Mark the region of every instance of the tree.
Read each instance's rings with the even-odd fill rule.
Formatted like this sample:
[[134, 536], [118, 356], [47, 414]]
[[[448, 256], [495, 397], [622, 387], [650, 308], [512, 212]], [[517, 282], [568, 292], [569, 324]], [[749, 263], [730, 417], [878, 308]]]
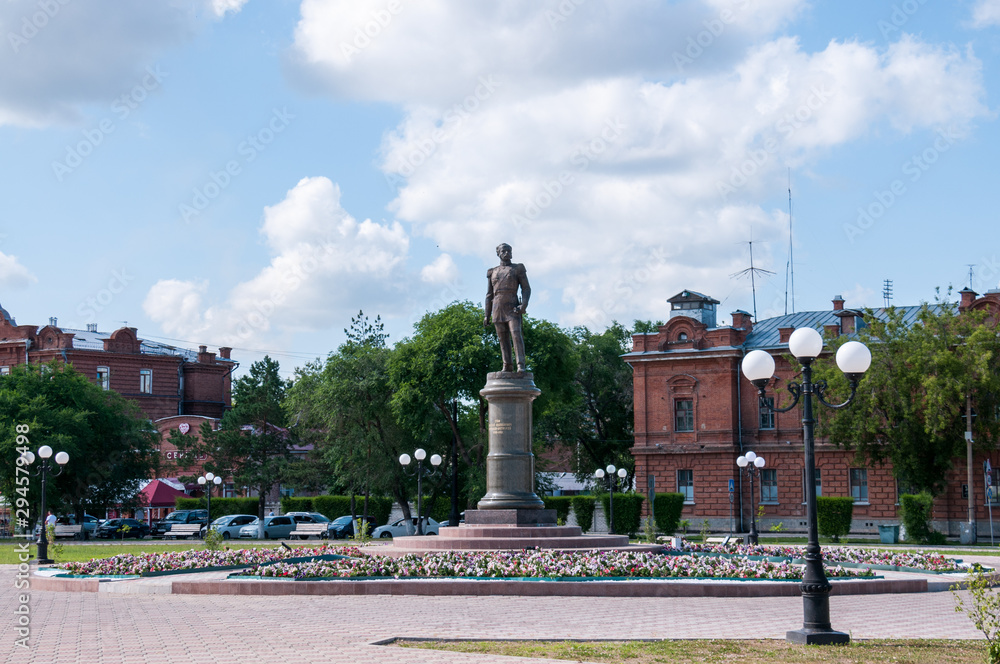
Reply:
[[[873, 364], [860, 383], [855, 402], [849, 409], [821, 412], [820, 433], [829, 436], [830, 442], [856, 451], [871, 464], [892, 463], [894, 473], [903, 488], [938, 495], [943, 489], [954, 460], [965, 448], [964, 430], [967, 399], [972, 400], [979, 414], [974, 423], [973, 435], [976, 442], [995, 441], [999, 431], [997, 409], [1000, 392], [1000, 339], [984, 315], [976, 312], [959, 312], [953, 304], [939, 299], [934, 305], [923, 305], [912, 324], [906, 319], [904, 311], [890, 307], [880, 319], [872, 309], [865, 312], [866, 325], [857, 336], [872, 350]], [[846, 378], [828, 360], [818, 363], [817, 379], [827, 379], [834, 394], [847, 394]], [[833, 351], [848, 339], [841, 337], [831, 342]]]
[[[153, 475], [157, 462], [156, 451], [158, 433], [136, 404], [111, 391], [102, 390], [69, 365], [52, 362], [46, 365], [22, 365], [12, 368], [11, 373], [0, 378], [0, 493], [9, 497], [16, 496], [14, 465], [17, 457], [16, 425], [28, 425], [29, 448], [35, 452], [42, 444], [69, 453], [70, 460], [61, 475], [49, 479], [47, 502], [56, 511], [73, 511], [81, 520], [85, 511], [101, 512], [119, 505], [126, 508], [138, 506], [138, 492], [141, 482]], [[29, 498], [35, 505], [40, 497], [40, 481], [31, 481]]]
[[390, 404], [394, 394], [389, 378], [389, 363], [393, 351], [386, 347], [387, 336], [379, 317], [372, 324], [362, 311], [346, 332], [347, 340], [323, 362], [316, 362], [297, 372], [296, 380], [289, 392], [287, 408], [295, 422], [295, 429], [303, 439], [314, 443], [323, 463], [331, 474], [330, 483], [348, 489], [352, 496], [360, 489], [366, 499], [362, 512], [368, 516], [367, 499], [373, 493], [390, 493], [404, 506], [407, 500], [403, 478], [397, 459], [408, 448], [411, 452], [413, 439], [396, 421]]
[[184, 437], [172, 437], [180, 449], [208, 455], [211, 460], [204, 467], [224, 476], [231, 473], [237, 486], [246, 486], [256, 490], [259, 496], [258, 515], [263, 520], [266, 497], [279, 482], [291, 455], [286, 416], [283, 406], [289, 383], [279, 376], [279, 363], [266, 356], [261, 360], [252, 364], [248, 375], [236, 380], [233, 387], [233, 408], [224, 415], [219, 429], [214, 431], [207, 421], [201, 428], [201, 441], [184, 441]]

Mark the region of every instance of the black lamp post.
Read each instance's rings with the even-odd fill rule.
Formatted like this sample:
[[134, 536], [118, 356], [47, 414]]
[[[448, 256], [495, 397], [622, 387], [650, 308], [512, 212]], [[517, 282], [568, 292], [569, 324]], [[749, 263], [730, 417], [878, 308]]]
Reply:
[[802, 644], [827, 645], [845, 644], [850, 642], [850, 635], [832, 629], [829, 610], [829, 594], [832, 589], [823, 569], [821, 548], [818, 539], [815, 484], [813, 394], [825, 406], [836, 409], [845, 407], [853, 401], [858, 382], [871, 363], [871, 353], [867, 347], [857, 341], [850, 341], [842, 345], [836, 355], [837, 364], [849, 380], [851, 391], [849, 398], [841, 404], [830, 404], [822, 398], [827, 386], [826, 381], [812, 382], [812, 364], [822, 351], [823, 343], [821, 335], [813, 328], [800, 328], [795, 330], [789, 339], [789, 350], [801, 364], [802, 384], [790, 383], [787, 388], [794, 397], [793, 404], [781, 409], [770, 407], [763, 398], [767, 384], [773, 375], [775, 364], [770, 354], [761, 350], [754, 350], [747, 354], [742, 363], [743, 373], [758, 389], [763, 407], [776, 412], [787, 412], [797, 405], [801, 397], [803, 401], [802, 421], [804, 446], [808, 536], [805, 558], [805, 569], [801, 586], [804, 605], [804, 620], [802, 629], [786, 632], [786, 640]]
[[756, 525], [756, 515], [754, 507], [754, 491], [755, 493], [754, 481], [755, 477], [759, 477], [765, 464], [765, 459], [752, 451], [750, 451], [736, 459], [741, 472], [746, 474], [749, 477], [751, 485], [751, 527], [746, 539], [746, 544], [758, 545], [758, 533]]
[[208, 471], [204, 476], [200, 476], [197, 481], [200, 486], [207, 491], [207, 507], [209, 522], [206, 528], [206, 535], [211, 525], [212, 521], [211, 513], [210, 509], [211, 505], [211, 498], [213, 485], [220, 485], [222, 481], [220, 476], [215, 475]]
[[[46, 504], [46, 483], [47, 475], [51, 472], [52, 476], [59, 476], [69, 459], [68, 453], [61, 451], [55, 454], [55, 461], [58, 469], [52, 473], [49, 459], [54, 455], [51, 446], [43, 445], [38, 450], [38, 457], [40, 461], [39, 468], [36, 472], [41, 477], [41, 517], [42, 521], [38, 539], [36, 543], [37, 549], [37, 563], [42, 564], [53, 564], [53, 560], [48, 558], [47, 551], [47, 525], [45, 521], [47, 509]], [[35, 461], [35, 454], [30, 451], [25, 451], [22, 456], [28, 466]]]
[[[616, 474], [616, 468], [613, 464], [609, 464], [606, 469], [597, 469], [594, 474], [598, 480], [603, 479], [607, 474], [609, 486], [609, 515], [608, 522], [609, 534], [614, 534], [613, 515], [613, 498], [616, 481], [615, 472]], [[617, 477], [624, 480], [628, 474], [625, 468], [617, 469]]]
[[[442, 456], [435, 454], [431, 456], [430, 462], [435, 469], [425, 470], [423, 465], [423, 461], [426, 457], [426, 451], [419, 447], [413, 454], [417, 462], [415, 471], [417, 478], [417, 535], [423, 535], [422, 506], [422, 480], [423, 476], [432, 474], [436, 468], [442, 463]], [[409, 465], [411, 461], [410, 455], [404, 453], [399, 457], [399, 461], [405, 468]]]

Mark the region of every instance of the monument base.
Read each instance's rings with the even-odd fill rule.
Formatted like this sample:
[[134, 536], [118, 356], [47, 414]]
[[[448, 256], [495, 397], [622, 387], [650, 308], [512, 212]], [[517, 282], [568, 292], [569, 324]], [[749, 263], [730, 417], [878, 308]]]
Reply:
[[479, 510], [466, 510], [465, 525], [504, 526], [557, 526], [556, 510], [549, 509], [479, 509]]
[[[457, 527], [441, 527], [437, 537], [410, 536], [394, 538], [391, 546], [379, 551], [391, 556], [399, 556], [411, 553], [430, 553], [440, 551], [509, 551], [539, 549], [566, 551], [590, 549], [642, 551], [660, 552], [664, 548], [659, 545], [630, 545], [628, 535], [584, 534], [578, 526], [519, 525], [515, 523], [499, 524], [471, 524], [467, 522]], [[487, 513], [502, 515], [516, 510], [477, 510], [480, 514]], [[526, 515], [530, 512], [543, 513], [551, 510], [517, 510]], [[466, 514], [468, 520], [471, 511]]]

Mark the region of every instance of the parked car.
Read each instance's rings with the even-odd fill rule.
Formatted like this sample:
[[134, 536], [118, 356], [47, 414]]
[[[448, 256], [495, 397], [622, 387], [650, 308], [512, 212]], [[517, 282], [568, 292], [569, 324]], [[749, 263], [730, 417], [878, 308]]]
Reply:
[[[378, 527], [373, 531], [372, 536], [376, 538], [386, 538], [411, 535], [416, 535], [417, 517], [412, 517], [409, 521], [409, 530], [406, 519], [400, 519], [390, 524]], [[423, 531], [424, 535], [438, 535], [440, 524], [435, 520], [429, 517], [423, 517]]]
[[101, 538], [113, 538], [120, 539], [133, 537], [139, 539], [146, 537], [150, 531], [149, 527], [144, 523], [132, 518], [118, 518], [107, 520], [96, 528], [96, 537]]
[[179, 510], [172, 512], [164, 519], [153, 523], [151, 534], [154, 536], [162, 536], [171, 529], [172, 525], [179, 524], [193, 524], [206, 525], [209, 520], [208, 511], [203, 509], [196, 510]]
[[[328, 529], [329, 538], [334, 539], [345, 539], [355, 535], [355, 521], [349, 514], [338, 518], [330, 522]], [[377, 528], [377, 523], [373, 516], [368, 516], [365, 520], [368, 526], [368, 533], [370, 534]], [[359, 515], [356, 519], [361, 520], [363, 517]]]
[[292, 517], [297, 523], [329, 523], [332, 521], [329, 518], [322, 514], [317, 512], [289, 512], [285, 514]]
[[201, 537], [204, 538], [209, 528], [219, 532], [223, 539], [227, 540], [236, 537], [240, 537], [240, 531], [244, 525], [257, 522], [257, 516], [238, 514], [219, 517], [210, 524], [203, 526], [201, 530]]
[[[95, 536], [96, 530], [98, 526], [102, 521], [94, 516], [88, 514], [84, 514], [83, 525], [83, 529], [84, 539]], [[57, 524], [62, 525], [78, 525], [75, 514], [63, 516], [57, 518]], [[41, 524], [35, 525], [34, 534], [36, 540], [41, 528]]]
[[[266, 516], [263, 523], [264, 539], [286, 539], [295, 528], [297, 522], [289, 515], [283, 515], [279, 516]], [[239, 536], [241, 538], [258, 538], [259, 519], [254, 519], [254, 521], [242, 527]]]

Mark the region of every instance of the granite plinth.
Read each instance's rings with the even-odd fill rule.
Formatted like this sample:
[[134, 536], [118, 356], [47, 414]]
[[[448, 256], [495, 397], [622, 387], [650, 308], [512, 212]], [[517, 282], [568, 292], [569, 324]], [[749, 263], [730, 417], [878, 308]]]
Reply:
[[534, 456], [532, 452], [532, 401], [542, 393], [533, 383], [533, 375], [529, 372], [493, 372], [488, 375], [487, 383], [480, 393], [489, 403], [489, 425], [488, 434], [489, 450], [486, 461], [487, 492], [477, 506], [479, 510], [492, 510], [541, 509], [545, 504], [534, 492]]
[[531, 526], [555, 526], [557, 522], [556, 511], [551, 509], [479, 509], [479, 510], [466, 510], [465, 521], [467, 525]]
[[468, 523], [455, 527], [440, 527], [438, 537], [416, 536], [393, 538], [391, 555], [445, 551], [520, 550], [539, 548], [553, 550], [618, 549], [661, 551], [663, 547], [656, 545], [646, 547], [630, 545], [628, 536], [623, 535], [583, 534], [578, 526], [495, 524], [474, 525]]

